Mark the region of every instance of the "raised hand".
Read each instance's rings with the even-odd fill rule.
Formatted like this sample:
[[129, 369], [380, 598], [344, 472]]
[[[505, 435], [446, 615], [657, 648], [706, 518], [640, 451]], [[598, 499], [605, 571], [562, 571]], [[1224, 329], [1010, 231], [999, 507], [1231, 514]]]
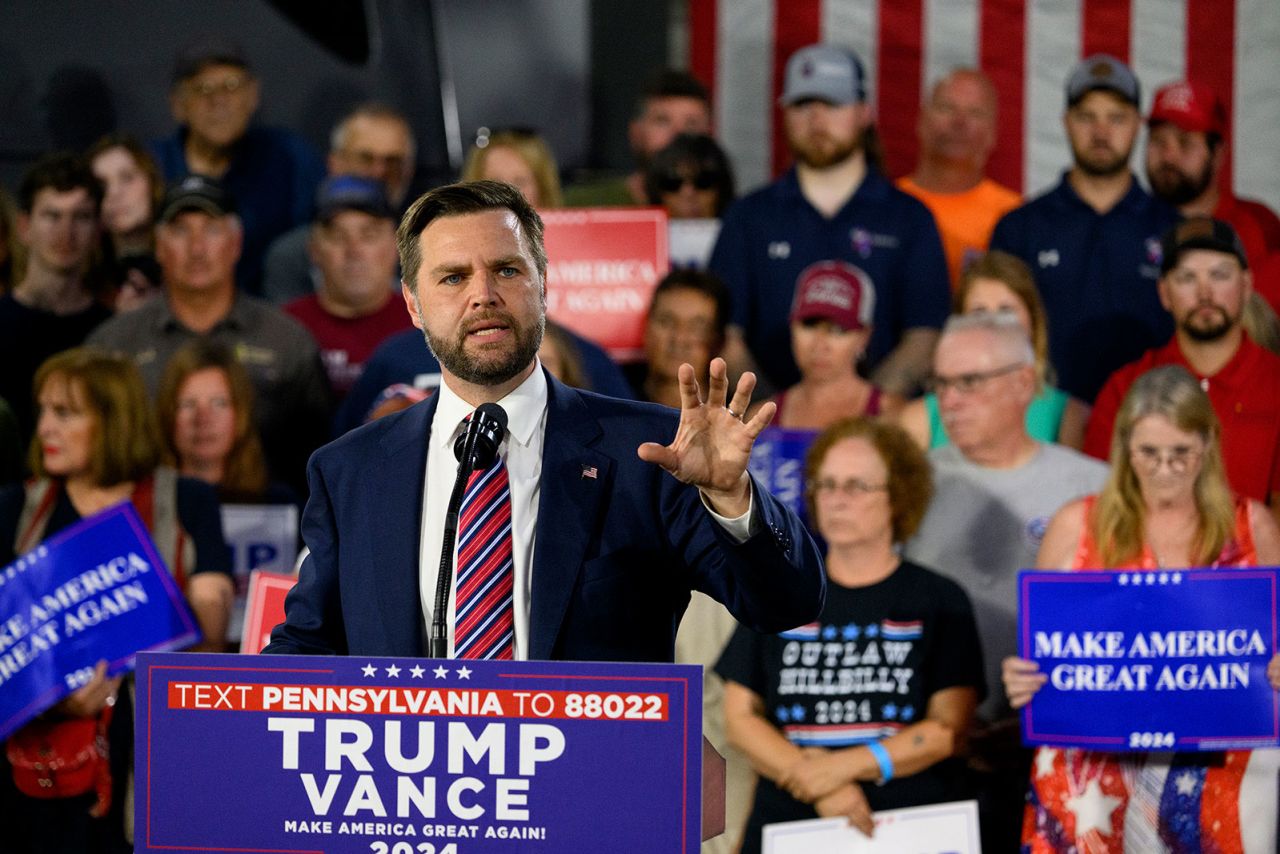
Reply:
[[738, 517], [750, 507], [750, 483], [746, 470], [753, 442], [772, 419], [776, 409], [775, 403], [766, 402], [749, 421], [742, 421], [756, 383], [755, 375], [749, 372], [742, 374], [731, 400], [726, 403], [728, 387], [727, 368], [724, 359], [716, 358], [710, 364], [707, 397], [703, 400], [691, 364], [682, 364], [678, 373], [681, 398], [681, 417], [676, 436], [669, 446], [647, 441], [638, 448], [639, 458], [656, 464], [681, 481], [698, 487], [715, 511], [723, 516]]

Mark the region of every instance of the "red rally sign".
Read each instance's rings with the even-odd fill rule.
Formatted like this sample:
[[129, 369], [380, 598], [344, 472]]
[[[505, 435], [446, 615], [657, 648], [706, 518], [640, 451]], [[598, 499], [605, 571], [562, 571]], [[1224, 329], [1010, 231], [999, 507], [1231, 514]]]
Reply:
[[548, 314], [553, 320], [604, 347], [615, 361], [635, 361], [641, 359], [644, 319], [657, 281], [666, 273], [669, 263], [667, 215], [661, 208], [606, 208], [602, 209], [567, 209], [542, 212], [548, 261], [547, 282]]

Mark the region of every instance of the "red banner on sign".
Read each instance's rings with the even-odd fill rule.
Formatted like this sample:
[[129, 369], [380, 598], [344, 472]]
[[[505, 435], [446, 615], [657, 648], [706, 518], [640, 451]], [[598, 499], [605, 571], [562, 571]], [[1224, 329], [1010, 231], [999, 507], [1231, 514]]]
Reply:
[[271, 630], [285, 619], [285, 597], [297, 580], [296, 575], [253, 570], [250, 575], [240, 653], [257, 654], [269, 643]]
[[668, 270], [668, 232], [666, 212], [660, 208], [568, 209], [542, 212], [548, 261], [547, 282], [548, 314], [553, 320], [602, 346], [617, 361], [636, 361], [642, 357], [644, 320], [656, 283]]

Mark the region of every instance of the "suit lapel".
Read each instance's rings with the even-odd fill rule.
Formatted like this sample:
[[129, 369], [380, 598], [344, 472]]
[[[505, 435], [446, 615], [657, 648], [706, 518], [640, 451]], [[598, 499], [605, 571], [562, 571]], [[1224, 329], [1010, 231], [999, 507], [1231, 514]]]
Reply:
[[419, 577], [425, 469], [430, 430], [437, 402], [435, 395], [428, 400], [413, 407], [401, 416], [380, 442], [382, 454], [372, 458], [363, 481], [368, 487], [365, 493], [367, 529], [361, 534], [372, 538], [373, 578], [377, 578], [376, 593], [390, 650], [414, 650], [416, 654], [424, 654], [423, 621]]
[[544, 445], [535, 552], [533, 559], [529, 659], [549, 660], [599, 515], [604, 505], [613, 465], [612, 458], [590, 447], [602, 432], [599, 424], [586, 408], [579, 393], [548, 376], [548, 409]]

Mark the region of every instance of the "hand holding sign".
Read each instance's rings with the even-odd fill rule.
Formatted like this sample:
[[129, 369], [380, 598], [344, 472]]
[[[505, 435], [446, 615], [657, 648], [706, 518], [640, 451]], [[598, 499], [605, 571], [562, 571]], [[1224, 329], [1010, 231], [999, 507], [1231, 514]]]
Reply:
[[56, 706], [58, 712], [67, 717], [95, 717], [105, 706], [114, 705], [122, 679], [120, 676], [108, 679], [106, 675], [108, 663], [103, 660], [98, 662], [89, 681], [69, 695]]
[[1039, 666], [1036, 662], [1014, 656], [1004, 658], [1002, 665], [1002, 680], [1012, 709], [1017, 710], [1029, 703], [1036, 693], [1045, 683], [1048, 677], [1039, 671]]

